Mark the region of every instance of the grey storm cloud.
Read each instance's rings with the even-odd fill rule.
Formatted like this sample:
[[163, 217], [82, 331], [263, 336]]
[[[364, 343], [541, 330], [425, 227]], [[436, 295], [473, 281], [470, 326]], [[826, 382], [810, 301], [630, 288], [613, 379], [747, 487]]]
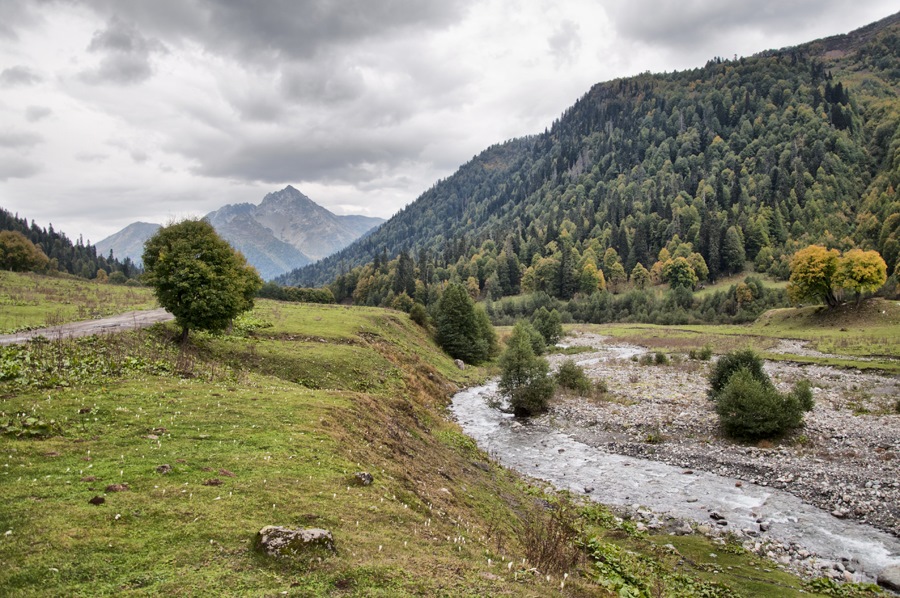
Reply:
[[460, 19], [473, 0], [444, 0], [440, 2], [423, 2], [419, 0], [344, 0], [340, 2], [324, 2], [320, 0], [271, 0], [264, 2], [247, 2], [239, 0], [158, 0], [154, 2], [139, 0], [83, 0], [103, 14], [115, 14], [138, 22], [156, 32], [160, 37], [178, 36], [201, 43], [206, 49], [246, 60], [266, 61], [274, 57], [285, 59], [309, 59], [327, 47], [392, 35], [404, 30], [443, 27]]
[[706, 0], [684, 0], [680, 2], [660, 2], [656, 0], [617, 0], [608, 5], [608, 14], [616, 24], [618, 32], [624, 37], [647, 44], [666, 47], [684, 48], [698, 45], [706, 40], [726, 37], [741, 31], [778, 32], [788, 31], [817, 18], [829, 8], [844, 5], [851, 9], [853, 4], [848, 0], [761, 0], [753, 2], [735, 1], [710, 2]]
[[82, 73], [82, 78], [87, 82], [96, 84], [109, 83], [124, 85], [139, 83], [148, 79], [154, 74], [150, 59], [153, 54], [167, 52], [166, 48], [159, 40], [146, 37], [139, 32], [136, 27], [114, 16], [108, 24], [106, 29], [95, 32], [87, 48], [88, 52], [100, 54], [101, 58], [99, 65]]
[[204, 156], [195, 171], [203, 176], [225, 177], [274, 183], [290, 180], [303, 180], [324, 183], [340, 181], [355, 184], [371, 180], [392, 170], [396, 164], [421, 153], [425, 141], [418, 135], [402, 135], [395, 132], [387, 138], [365, 130], [327, 134], [323, 133], [301, 136], [281, 136], [277, 138], [244, 140], [229, 147], [219, 147], [219, 151], [212, 153], [189, 147], [184, 150], [185, 155]]
[[25, 117], [28, 122], [36, 122], [48, 117], [53, 113], [53, 110], [46, 106], [30, 105], [25, 108]]
[[27, 86], [39, 83], [43, 80], [42, 76], [28, 67], [23, 65], [17, 65], [4, 69], [0, 74], [0, 84], [10, 87], [17, 86]]
[[29, 178], [39, 173], [41, 169], [40, 165], [19, 156], [11, 155], [4, 156], [0, 153], [0, 181], [5, 181], [12, 178]]
[[581, 42], [578, 24], [570, 20], [564, 20], [548, 41], [552, 53], [557, 63], [560, 64], [573, 61], [581, 46]]
[[15, 149], [30, 148], [44, 141], [43, 137], [37, 134], [28, 132], [6, 131], [0, 131], [0, 147]]

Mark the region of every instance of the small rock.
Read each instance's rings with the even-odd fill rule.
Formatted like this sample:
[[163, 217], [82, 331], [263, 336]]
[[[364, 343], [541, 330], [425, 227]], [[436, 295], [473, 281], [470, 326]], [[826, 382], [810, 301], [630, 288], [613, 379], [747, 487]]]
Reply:
[[715, 523], [718, 525], [723, 527], [728, 525], [728, 522], [724, 520], [719, 520]]
[[759, 524], [759, 528], [760, 532], [765, 532], [769, 531], [770, 527], [770, 523], [768, 522], [763, 522]]
[[156, 472], [160, 474], [166, 474], [170, 473], [173, 469], [169, 464], [162, 464], [156, 468]]
[[207, 486], [219, 486], [223, 484], [223, 482], [217, 478], [212, 478], [202, 482], [202, 485]]
[[454, 359], [454, 363], [458, 369], [463, 370], [465, 370], [465, 364], [462, 360], [458, 359]]
[[105, 492], [122, 492], [131, 490], [130, 489], [127, 483], [122, 483], [120, 484], [113, 484], [109, 485], [105, 488]]
[[724, 516], [719, 513], [715, 511], [712, 511], [709, 515], [710, 518], [714, 520], [720, 520], [724, 519]]
[[742, 483], [741, 481], [737, 481], [735, 484], [735, 487], [739, 488], [742, 487]]
[[878, 584], [883, 587], [896, 592], [900, 592], [900, 564], [895, 564], [887, 567], [878, 574], [877, 581]]
[[594, 491], [594, 487], [585, 487], [584, 490], [585, 493], [588, 494], [592, 493]]
[[105, 503], [105, 498], [101, 496], [95, 496], [92, 498], [88, 500], [89, 504], [96, 505], [100, 505]]
[[318, 528], [291, 529], [280, 526], [265, 526], [257, 533], [255, 544], [256, 549], [271, 556], [285, 557], [297, 555], [308, 550], [324, 549], [330, 552], [335, 552], [334, 538], [330, 531]]
[[357, 484], [363, 486], [367, 486], [371, 485], [374, 481], [374, 477], [370, 473], [361, 471], [354, 474], [354, 478]]

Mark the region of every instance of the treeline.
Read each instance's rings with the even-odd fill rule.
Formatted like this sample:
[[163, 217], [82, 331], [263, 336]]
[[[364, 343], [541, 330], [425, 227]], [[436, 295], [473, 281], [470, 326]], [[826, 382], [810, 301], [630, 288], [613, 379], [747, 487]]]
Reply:
[[281, 286], [272, 282], [268, 282], [263, 284], [256, 296], [261, 298], [272, 299], [281, 301], [310, 303], [331, 304], [335, 303], [335, 298], [329, 288], [310, 288], [288, 287]]
[[143, 271], [128, 258], [121, 262], [111, 254], [105, 256], [98, 254], [94, 245], [84, 243], [80, 236], [74, 243], [64, 233], [54, 230], [52, 224], [45, 228], [40, 227], [32, 220], [30, 224], [26, 218], [21, 218], [0, 207], [0, 231], [12, 231], [21, 234], [48, 258], [46, 270], [64, 272], [87, 279], [93, 279], [98, 277], [115, 282], [123, 283], [131, 279], [136, 279]]
[[[277, 279], [282, 285], [330, 285], [336, 299], [368, 304], [390, 304], [389, 293], [428, 294], [433, 283], [460, 279], [481, 297], [495, 300], [522, 292], [542, 292], [563, 302], [590, 291], [594, 282], [616, 288], [646, 269], [652, 282], [667, 282], [664, 268], [667, 261], [687, 260], [694, 272], [668, 272], [697, 278], [698, 284], [745, 270], [751, 262], [755, 271], [786, 280], [792, 253], [813, 242], [845, 251], [853, 247], [879, 250], [893, 273], [900, 258], [900, 125], [900, 104], [895, 93], [897, 33], [894, 24], [854, 39], [840, 59], [823, 58], [830, 47], [824, 42], [739, 60], [714, 60], [701, 69], [669, 74], [643, 75], [596, 85], [544, 133], [491, 147], [425, 193], [371, 235], [334, 256]], [[407, 274], [411, 261], [419, 272], [420, 289]], [[382, 280], [396, 259], [399, 273]]]
[[701, 323], [738, 324], [755, 321], [765, 310], [789, 306], [787, 294], [784, 289], [766, 287], [758, 277], [750, 276], [726, 289], [720, 290], [697, 297], [688, 289], [681, 287], [666, 291], [634, 288], [621, 294], [597, 293], [587, 297], [577, 297], [568, 301], [562, 301], [543, 292], [529, 294], [486, 303], [486, 311], [495, 325], [512, 325], [519, 320], [529, 318], [541, 309], [559, 312], [562, 322], [606, 323], [613, 322], [634, 322], [670, 325]]

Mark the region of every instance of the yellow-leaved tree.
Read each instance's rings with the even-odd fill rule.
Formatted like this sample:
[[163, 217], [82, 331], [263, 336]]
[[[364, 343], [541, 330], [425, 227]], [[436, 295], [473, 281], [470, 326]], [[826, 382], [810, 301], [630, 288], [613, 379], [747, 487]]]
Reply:
[[837, 279], [837, 285], [855, 293], [857, 305], [863, 293], [877, 291], [887, 280], [887, 264], [876, 250], [864, 251], [860, 249], [853, 249], [844, 253], [838, 262]]
[[839, 288], [854, 292], [858, 304], [863, 293], [877, 291], [887, 280], [887, 267], [885, 262], [877, 251], [864, 251], [860, 249], [852, 249], [841, 255], [836, 249], [828, 249], [820, 245], [811, 245], [796, 252], [791, 260], [790, 267], [791, 271], [788, 292], [791, 302], [798, 303], [806, 299], [821, 301], [833, 308], [840, 304], [836, 292]]
[[790, 267], [791, 272], [788, 287], [788, 293], [792, 302], [797, 303], [807, 300], [817, 300], [822, 301], [832, 308], [837, 306], [839, 302], [835, 294], [836, 286], [836, 276], [840, 253], [834, 249], [828, 249], [820, 245], [811, 245], [796, 252], [791, 260]]

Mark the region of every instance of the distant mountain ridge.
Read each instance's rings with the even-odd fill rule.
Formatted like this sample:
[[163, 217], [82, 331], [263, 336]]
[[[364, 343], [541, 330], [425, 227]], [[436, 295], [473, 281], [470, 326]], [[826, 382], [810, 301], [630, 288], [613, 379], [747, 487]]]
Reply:
[[121, 230], [95, 244], [98, 254], [107, 255], [112, 249], [114, 256], [118, 259], [130, 258], [133, 263], [142, 266], [143, 243], [154, 234], [160, 228], [159, 224], [138, 221], [130, 224]]
[[[259, 205], [249, 203], [229, 204], [211, 212], [204, 217], [216, 228], [217, 232], [243, 254], [264, 279], [268, 280], [327, 256], [345, 247], [382, 223], [383, 219], [356, 215], [338, 216], [314, 202], [291, 185], [281, 190], [267, 194]], [[98, 251], [107, 254], [111, 248], [116, 257], [129, 257], [136, 263], [140, 264], [144, 242], [158, 230], [158, 224], [136, 222], [96, 244]]]

